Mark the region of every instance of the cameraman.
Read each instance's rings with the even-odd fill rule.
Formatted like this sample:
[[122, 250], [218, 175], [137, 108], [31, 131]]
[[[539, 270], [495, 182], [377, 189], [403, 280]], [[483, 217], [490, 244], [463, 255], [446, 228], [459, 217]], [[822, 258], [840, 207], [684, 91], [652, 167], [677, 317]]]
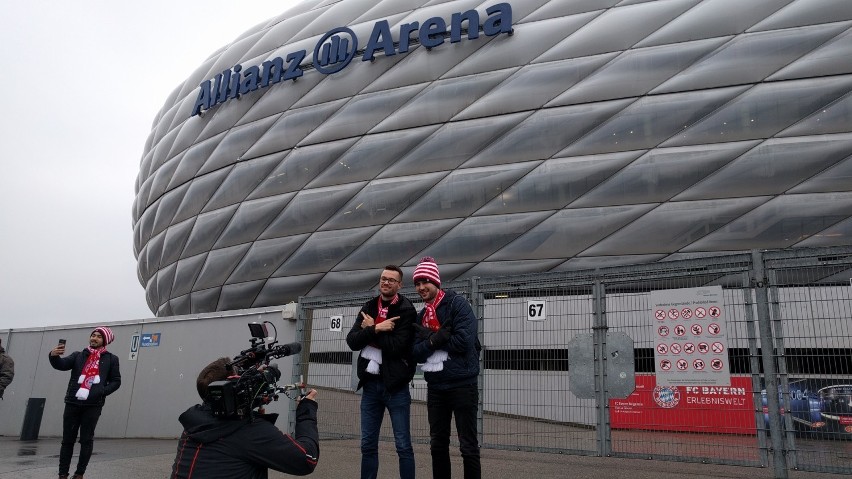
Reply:
[[191, 407], [178, 418], [185, 429], [179, 441], [171, 479], [267, 479], [269, 468], [289, 474], [301, 476], [311, 474], [316, 466], [319, 455], [316, 391], [312, 389], [307, 396], [299, 401], [296, 410], [295, 436], [284, 434], [274, 425], [278, 415], [253, 412], [246, 418], [216, 418], [209, 403], [208, 387], [212, 382], [225, 380], [235, 372], [228, 365], [230, 360], [224, 356], [204, 367], [196, 381], [197, 390], [204, 403]]

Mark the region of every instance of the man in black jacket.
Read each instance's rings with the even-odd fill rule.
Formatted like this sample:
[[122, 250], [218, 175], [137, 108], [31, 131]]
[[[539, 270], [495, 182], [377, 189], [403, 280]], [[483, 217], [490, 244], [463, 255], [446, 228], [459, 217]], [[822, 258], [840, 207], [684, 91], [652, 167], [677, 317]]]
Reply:
[[2, 346], [2, 340], [0, 340], [0, 399], [2, 399], [6, 388], [12, 381], [14, 377], [14, 362], [12, 358], [6, 354], [5, 350]]
[[438, 267], [433, 257], [424, 257], [415, 269], [413, 276], [414, 285], [425, 305], [417, 318], [417, 338], [414, 345], [413, 358], [422, 365], [427, 386], [427, 411], [430, 428], [430, 450], [432, 458], [433, 479], [448, 479], [452, 477], [449, 451], [451, 427], [451, 422], [454, 416], [463, 463], [464, 479], [481, 479], [481, 464], [478, 440], [477, 419], [479, 398], [478, 385], [480, 345], [478, 339], [478, 327], [477, 318], [468, 301], [454, 291], [442, 289]]
[[388, 265], [382, 271], [379, 285], [380, 295], [368, 301], [361, 310], [346, 339], [351, 350], [361, 352], [358, 357], [357, 370], [359, 380], [358, 389], [363, 388], [360, 410], [361, 414], [361, 479], [376, 479], [379, 467], [378, 452], [378, 440], [385, 409], [387, 409], [390, 417], [399, 461], [400, 479], [413, 479], [415, 475], [415, 466], [410, 429], [410, 414], [411, 398], [408, 386], [413, 377], [416, 365], [411, 358], [414, 336], [413, 324], [416, 317], [416, 311], [409, 299], [397, 293], [402, 285], [403, 273], [398, 266]]
[[121, 380], [118, 358], [106, 350], [106, 346], [114, 340], [114, 335], [110, 328], [101, 325], [92, 331], [89, 340], [89, 347], [63, 358], [65, 344], [61, 343], [49, 352], [49, 362], [54, 369], [63, 371], [72, 370], [65, 398], [65, 408], [63, 416], [63, 435], [60, 452], [59, 469], [59, 479], [67, 479], [73, 452], [74, 444], [79, 431], [80, 452], [77, 466], [73, 479], [82, 479], [93, 451], [93, 439], [95, 429], [107, 396], [119, 389]]
[[225, 380], [236, 372], [228, 367], [229, 359], [224, 356], [211, 363], [202, 370], [196, 381], [197, 390], [204, 403], [192, 407], [180, 415], [179, 419], [184, 428], [179, 443], [170, 479], [267, 479], [269, 469], [300, 476], [311, 474], [316, 466], [319, 456], [319, 444], [317, 422], [316, 390], [312, 390], [303, 398], [299, 400], [296, 410], [296, 423], [294, 436], [283, 434], [274, 424], [278, 415], [252, 411], [246, 418], [237, 416], [225, 418], [214, 416], [210, 403], [209, 386], [212, 382]]

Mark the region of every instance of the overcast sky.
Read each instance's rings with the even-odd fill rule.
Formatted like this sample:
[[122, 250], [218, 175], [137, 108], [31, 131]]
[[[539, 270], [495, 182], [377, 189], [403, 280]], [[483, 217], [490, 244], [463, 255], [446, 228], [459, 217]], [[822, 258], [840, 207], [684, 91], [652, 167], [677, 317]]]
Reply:
[[256, 0], [246, 3], [231, 0], [122, 2], [113, 0], [3, 2], [0, 35], [0, 131], [2, 142], [2, 169], [0, 187], [0, 329], [108, 322], [153, 317], [146, 304], [144, 289], [138, 281], [132, 243], [132, 205], [135, 195], [134, 185], [144, 145], [156, 115], [170, 93], [212, 53], [252, 27], [285, 11], [302, 0]]

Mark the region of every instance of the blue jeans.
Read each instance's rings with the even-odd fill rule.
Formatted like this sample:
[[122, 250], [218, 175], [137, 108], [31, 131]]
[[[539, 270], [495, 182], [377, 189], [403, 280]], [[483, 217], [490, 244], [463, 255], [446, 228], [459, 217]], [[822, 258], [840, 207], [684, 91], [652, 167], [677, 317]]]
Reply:
[[399, 458], [399, 470], [401, 479], [415, 479], [415, 465], [413, 448], [411, 444], [410, 421], [410, 411], [411, 399], [410, 392], [407, 387], [393, 393], [388, 393], [385, 389], [384, 382], [379, 379], [365, 382], [362, 389], [361, 409], [361, 451], [362, 455], [361, 474], [361, 479], [373, 479], [377, 477], [379, 465], [378, 450], [378, 440], [385, 409], [388, 410], [393, 431], [396, 450]]

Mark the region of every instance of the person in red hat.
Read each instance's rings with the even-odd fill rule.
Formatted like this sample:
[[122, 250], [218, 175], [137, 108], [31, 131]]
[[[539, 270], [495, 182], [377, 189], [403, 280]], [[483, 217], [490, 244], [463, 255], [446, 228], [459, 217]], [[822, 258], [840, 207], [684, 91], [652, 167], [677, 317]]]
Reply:
[[119, 389], [121, 380], [118, 357], [106, 350], [106, 346], [114, 340], [114, 335], [111, 329], [105, 326], [99, 326], [92, 331], [89, 338], [89, 346], [81, 351], [76, 351], [66, 357], [61, 357], [65, 352], [65, 344], [61, 343], [49, 352], [49, 362], [53, 368], [62, 371], [72, 370], [65, 398], [65, 408], [63, 416], [63, 435], [61, 444], [59, 464], [59, 479], [67, 479], [69, 472], [75, 442], [79, 433], [81, 447], [77, 467], [72, 479], [83, 479], [89, 461], [93, 451], [93, 439], [95, 429], [107, 396]]
[[413, 351], [413, 359], [421, 365], [427, 385], [427, 411], [430, 428], [430, 449], [432, 460], [433, 479], [450, 479], [452, 475], [449, 451], [451, 424], [454, 415], [458, 435], [465, 479], [481, 479], [481, 470], [477, 424], [478, 401], [479, 349], [477, 319], [468, 301], [462, 296], [451, 290], [442, 290], [438, 266], [432, 257], [424, 257], [414, 271], [413, 280], [417, 292], [425, 303], [416, 323], [417, 335]]

